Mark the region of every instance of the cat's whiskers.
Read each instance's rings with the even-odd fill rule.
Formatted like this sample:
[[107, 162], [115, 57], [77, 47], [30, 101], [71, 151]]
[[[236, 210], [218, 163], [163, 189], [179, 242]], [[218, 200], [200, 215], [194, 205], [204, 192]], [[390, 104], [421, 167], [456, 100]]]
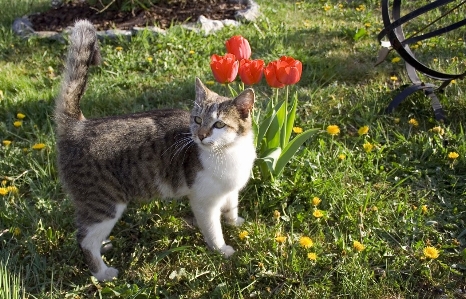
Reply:
[[[175, 143], [177, 147], [178, 146], [180, 147], [175, 148], [175, 151], [172, 156], [170, 160], [171, 163], [176, 155], [177, 156], [184, 148], [185, 148], [189, 145], [195, 142], [190, 138], [185, 137], [185, 138], [180, 139], [179, 142]], [[186, 151], [185, 152], [186, 154]]]
[[164, 151], [161, 155], [163, 156], [166, 152], [174, 147], [176, 148], [176, 147], [182, 143], [187, 141], [188, 140], [193, 141], [191, 137], [184, 137], [182, 138], [181, 138], [177, 140]]
[[187, 151], [188, 153], [189, 148], [191, 148], [194, 144], [195, 146], [195, 142], [193, 141], [189, 143], [188, 143], [187, 147], [185, 144], [185, 150], [183, 156], [182, 161], [184, 161]]

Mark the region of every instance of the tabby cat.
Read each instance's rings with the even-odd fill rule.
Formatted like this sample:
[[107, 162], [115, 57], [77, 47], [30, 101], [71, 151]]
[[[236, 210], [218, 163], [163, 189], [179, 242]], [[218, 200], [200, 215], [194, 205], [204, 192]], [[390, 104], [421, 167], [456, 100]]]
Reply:
[[101, 246], [124, 211], [130, 201], [157, 198], [172, 198], [187, 197], [198, 225], [208, 246], [228, 257], [234, 253], [234, 248], [225, 244], [221, 226], [221, 215], [229, 225], [241, 225], [245, 220], [238, 216], [238, 193], [248, 181], [255, 157], [251, 116], [255, 96], [252, 89], [246, 89], [235, 98], [223, 97], [205, 87], [198, 78], [195, 82], [195, 99], [192, 111], [169, 109], [92, 119], [86, 119], [80, 109], [79, 102], [85, 90], [89, 66], [100, 63], [100, 53], [95, 29], [89, 21], [82, 20], [75, 23], [71, 33], [65, 72], [60, 93], [56, 101], [55, 114], [59, 172], [62, 183], [74, 202], [77, 228], [77, 239], [90, 271], [100, 281], [110, 280], [118, 276], [118, 270], [106, 265], [101, 256]]

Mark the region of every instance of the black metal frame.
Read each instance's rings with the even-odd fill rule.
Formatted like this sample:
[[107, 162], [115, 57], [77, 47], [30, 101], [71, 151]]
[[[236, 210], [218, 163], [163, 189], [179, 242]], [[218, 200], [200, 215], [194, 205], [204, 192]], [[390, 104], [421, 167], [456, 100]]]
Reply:
[[[461, 74], [448, 74], [436, 71], [431, 69], [417, 60], [409, 45], [456, 29], [462, 26], [466, 25], [466, 18], [458, 22], [431, 32], [416, 36], [406, 39], [402, 27], [402, 25], [416, 17], [439, 7], [455, 1], [456, 0], [439, 0], [432, 2], [401, 17], [400, 12], [401, 0], [394, 0], [392, 7], [392, 16], [394, 20], [392, 21], [389, 13], [390, 7], [389, 0], [382, 0], [382, 17], [385, 28], [378, 34], [379, 43], [387, 36], [391, 47], [383, 47], [379, 52], [379, 57], [376, 65], [382, 62], [388, 54], [391, 49], [395, 49], [405, 62], [405, 67], [409, 78], [413, 84], [405, 89], [392, 100], [386, 110], [387, 112], [391, 112], [408, 96], [417, 91], [422, 90], [426, 96], [430, 98], [434, 113], [437, 120], [445, 120], [445, 114], [441, 105], [437, 97], [434, 92], [438, 90], [442, 91], [452, 80], [458, 79], [462, 79], [466, 76], [466, 72]], [[433, 84], [422, 82], [417, 73], [418, 71], [429, 77], [438, 80], [445, 81], [438, 87]], [[454, 9], [466, 3], [466, 0], [462, 0]]]

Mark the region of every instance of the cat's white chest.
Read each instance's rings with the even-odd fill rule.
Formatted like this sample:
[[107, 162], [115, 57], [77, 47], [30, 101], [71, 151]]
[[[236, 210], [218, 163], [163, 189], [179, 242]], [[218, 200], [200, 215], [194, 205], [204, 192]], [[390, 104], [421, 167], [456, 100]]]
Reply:
[[228, 192], [238, 190], [244, 187], [250, 176], [254, 161], [256, 157], [255, 149], [252, 140], [251, 136], [245, 136], [236, 142], [231, 146], [221, 151], [215, 151], [211, 152], [205, 151], [201, 152], [200, 157], [203, 169], [199, 174], [199, 176], [204, 176], [204, 178], [198, 177], [204, 184], [211, 184], [203, 187], [207, 188], [218, 189], [218, 192]]

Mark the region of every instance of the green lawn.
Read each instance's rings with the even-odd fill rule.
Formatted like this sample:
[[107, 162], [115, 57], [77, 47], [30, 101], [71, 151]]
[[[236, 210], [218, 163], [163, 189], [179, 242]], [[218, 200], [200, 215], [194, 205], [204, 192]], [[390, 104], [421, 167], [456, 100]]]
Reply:
[[[402, 61], [396, 61], [397, 55], [393, 50], [382, 65], [374, 67], [379, 46], [375, 35], [382, 29], [379, 1], [260, 1], [262, 16], [255, 22], [206, 36], [175, 27], [163, 36], [140, 34], [129, 41], [125, 39], [100, 42], [104, 64], [93, 69], [81, 107], [86, 117], [107, 116], [163, 107], [190, 108], [194, 97], [194, 77], [200, 77], [213, 90], [229, 96], [229, 89], [215, 82], [208, 66], [210, 55], [225, 53], [224, 41], [239, 33], [250, 41], [254, 57], [272, 61], [284, 54], [303, 61], [303, 74], [300, 82], [291, 88], [299, 97], [296, 127], [319, 129], [285, 168], [283, 175], [274, 181], [262, 179], [257, 166], [250, 182], [240, 196], [240, 215], [247, 220], [242, 228], [225, 228], [225, 238], [238, 252], [228, 260], [206, 248], [200, 232], [187, 221], [191, 214], [186, 201], [133, 204], [112, 231], [113, 249], [104, 258], [120, 270], [120, 278], [110, 283], [98, 283], [88, 272], [76, 243], [72, 204], [61, 188], [56, 169], [52, 113], [54, 98], [58, 91], [67, 44], [35, 39], [23, 40], [13, 35], [9, 27], [15, 17], [46, 8], [48, 0], [0, 0], [0, 161], [0, 205], [0, 298], [22, 298], [9, 294], [20, 293], [27, 298], [387, 298], [463, 298], [466, 294], [466, 138], [463, 125], [466, 119], [465, 81], [454, 82], [439, 96], [448, 115], [444, 124], [435, 120], [429, 100], [420, 93], [409, 97], [391, 114], [382, 113], [391, 99], [409, 84]], [[460, 73], [466, 70], [465, 49], [466, 31], [464, 27], [451, 33], [419, 44], [415, 52], [424, 63], [442, 71]], [[257, 96], [256, 110], [263, 109], [272, 92], [263, 80], [255, 89]], [[440, 11], [416, 20], [406, 31], [414, 31], [437, 17]], [[464, 6], [450, 18], [464, 18], [466, 10]], [[326, 131], [330, 125], [338, 126], [339, 133], [333, 136]]]

